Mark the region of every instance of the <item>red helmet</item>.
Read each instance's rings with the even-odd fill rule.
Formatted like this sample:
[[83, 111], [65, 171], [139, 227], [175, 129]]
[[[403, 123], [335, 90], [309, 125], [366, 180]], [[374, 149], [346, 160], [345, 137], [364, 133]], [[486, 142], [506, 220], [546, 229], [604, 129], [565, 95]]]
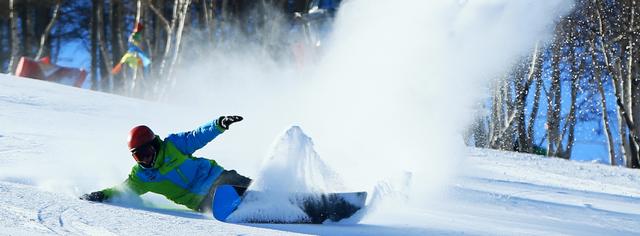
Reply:
[[144, 125], [140, 125], [135, 127], [130, 130], [129, 135], [127, 141], [130, 152], [131, 151], [136, 148], [140, 147], [151, 142], [155, 137], [155, 135], [152, 130], [148, 127]]

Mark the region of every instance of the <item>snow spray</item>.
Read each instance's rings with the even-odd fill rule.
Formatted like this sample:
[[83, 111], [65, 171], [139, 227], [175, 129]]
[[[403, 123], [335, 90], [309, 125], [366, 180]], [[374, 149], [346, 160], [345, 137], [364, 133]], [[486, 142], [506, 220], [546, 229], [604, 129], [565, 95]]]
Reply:
[[202, 108], [209, 114], [214, 112], [243, 114], [248, 118], [228, 132], [234, 140], [223, 140], [203, 153], [213, 153], [224, 166], [238, 169], [250, 175], [260, 176], [260, 162], [273, 148], [271, 141], [292, 124], [299, 125], [314, 141], [317, 153], [326, 165], [341, 176], [344, 186], [352, 190], [372, 190], [377, 187], [385, 192], [398, 192], [412, 208], [422, 206], [456, 175], [456, 167], [464, 164], [465, 147], [461, 135], [473, 115], [472, 106], [486, 91], [487, 82], [508, 70], [517, 59], [531, 52], [536, 42], [551, 38], [555, 21], [570, 10], [572, 2], [563, 0], [537, 1], [484, 0], [472, 1], [426, 1], [416, 0], [390, 1], [352, 0], [343, 2], [334, 22], [333, 31], [320, 47], [317, 61], [301, 67], [297, 64], [287, 64], [269, 57], [259, 46], [243, 45], [242, 50], [218, 52], [192, 65], [180, 76], [181, 81], [169, 98], [170, 102]]
[[[409, 203], [408, 208], [425, 206], [453, 179], [459, 166], [464, 165], [465, 148], [461, 134], [473, 117], [472, 106], [486, 91], [487, 82], [502, 75], [521, 57], [531, 52], [536, 42], [550, 39], [556, 20], [570, 8], [571, 1], [417, 1], [346, 1], [341, 7], [328, 48], [313, 77], [304, 110], [303, 126], [316, 141], [318, 152], [352, 186], [366, 187], [377, 186], [378, 191], [391, 192], [391, 202]], [[382, 213], [399, 207], [378, 208]]]

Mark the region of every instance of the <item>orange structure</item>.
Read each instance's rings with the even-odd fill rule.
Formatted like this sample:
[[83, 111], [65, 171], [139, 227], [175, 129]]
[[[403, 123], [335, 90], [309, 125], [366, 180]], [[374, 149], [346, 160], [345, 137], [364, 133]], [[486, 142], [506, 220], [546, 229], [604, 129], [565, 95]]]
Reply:
[[59, 66], [51, 63], [48, 57], [42, 59], [37, 61], [25, 57], [21, 57], [16, 70], [16, 74], [17, 76], [41, 80], [49, 81], [77, 87], [82, 87], [87, 74], [85, 70], [83, 69], [72, 68]]

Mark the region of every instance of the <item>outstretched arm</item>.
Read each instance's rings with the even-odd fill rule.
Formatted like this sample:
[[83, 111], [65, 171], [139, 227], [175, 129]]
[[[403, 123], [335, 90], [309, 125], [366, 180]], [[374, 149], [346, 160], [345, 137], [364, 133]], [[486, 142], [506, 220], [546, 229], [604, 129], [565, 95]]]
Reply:
[[98, 202], [103, 202], [113, 198], [114, 197], [120, 195], [124, 193], [124, 191], [129, 190], [137, 195], [141, 195], [148, 192], [144, 186], [141, 182], [130, 175], [124, 182], [117, 186], [105, 189], [87, 194], [82, 195], [79, 199], [84, 200]]
[[170, 135], [165, 139], [170, 141], [182, 152], [186, 154], [193, 154], [197, 150], [203, 147], [219, 135], [229, 128], [229, 125], [242, 120], [242, 117], [238, 116], [221, 116], [221, 117], [213, 121], [207, 123], [194, 130]]

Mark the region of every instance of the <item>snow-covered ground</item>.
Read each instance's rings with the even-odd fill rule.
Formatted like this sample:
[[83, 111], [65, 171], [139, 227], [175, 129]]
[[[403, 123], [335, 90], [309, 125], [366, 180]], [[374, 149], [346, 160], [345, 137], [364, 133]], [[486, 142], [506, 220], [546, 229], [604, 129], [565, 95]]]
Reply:
[[[192, 126], [211, 117], [186, 117], [167, 114], [178, 114], [186, 108], [138, 100], [73, 88], [46, 82], [0, 75], [0, 235], [49, 235], [53, 234], [102, 235], [202, 235], [261, 234], [386, 235], [590, 235], [640, 235], [640, 171], [602, 165], [488, 150], [470, 149], [458, 165], [460, 174], [448, 183], [445, 188], [420, 207], [397, 205], [393, 207], [385, 207], [374, 204], [358, 223], [342, 223], [319, 225], [232, 224], [219, 222], [208, 217], [162, 201], [158, 196], [145, 197], [146, 205], [126, 204], [99, 204], [77, 200], [80, 194], [116, 184], [124, 178], [134, 163], [124, 147], [124, 137], [131, 126], [140, 123], [152, 124], [158, 133], [164, 134]], [[388, 192], [381, 197], [401, 201], [406, 197], [400, 192]], [[235, 142], [243, 132], [238, 128], [240, 134], [224, 133], [226, 142]], [[235, 163], [249, 160], [230, 160], [222, 156], [215, 158], [222, 163]], [[369, 192], [372, 197], [385, 191], [380, 187]], [[215, 156], [216, 150], [206, 149], [201, 153]], [[302, 141], [289, 138], [284, 141], [294, 143]], [[420, 187], [420, 183], [413, 183], [413, 187]]]

